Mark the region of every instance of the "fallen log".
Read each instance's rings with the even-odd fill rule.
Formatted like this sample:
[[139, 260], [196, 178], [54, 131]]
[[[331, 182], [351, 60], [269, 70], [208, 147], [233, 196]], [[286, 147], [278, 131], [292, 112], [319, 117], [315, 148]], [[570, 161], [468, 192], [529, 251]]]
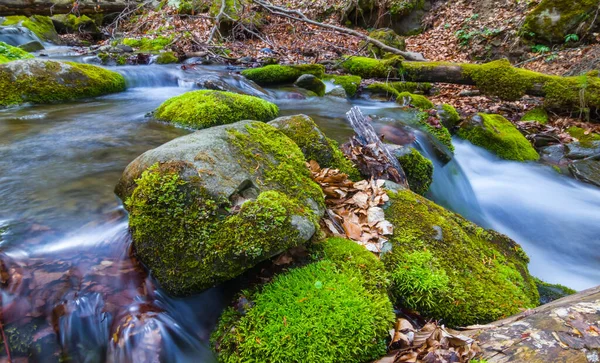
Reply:
[[81, 0], [77, 1], [69, 0], [4, 0], [0, 2], [0, 16], [23, 15], [27, 16], [36, 15], [48, 15], [73, 13], [78, 14], [111, 13], [119, 13], [130, 6], [134, 6], [140, 1], [134, 0]]

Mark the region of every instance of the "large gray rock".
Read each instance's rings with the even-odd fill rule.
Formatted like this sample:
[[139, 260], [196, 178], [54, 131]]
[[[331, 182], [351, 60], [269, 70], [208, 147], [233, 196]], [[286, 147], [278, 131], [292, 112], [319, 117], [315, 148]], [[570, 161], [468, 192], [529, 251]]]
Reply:
[[569, 169], [575, 178], [584, 182], [592, 184], [600, 187], [600, 160], [587, 159], [585, 160], [578, 161], [569, 165]]
[[320, 79], [315, 76], [311, 74], [304, 74], [299, 77], [294, 84], [295, 86], [311, 91], [315, 93], [319, 96], [323, 96], [325, 94], [326, 86]]
[[324, 200], [320, 187], [311, 180], [302, 152], [294, 142], [274, 127], [258, 121], [242, 121], [237, 123], [209, 128], [173, 140], [136, 158], [125, 170], [116, 188], [117, 195], [123, 200], [130, 214], [130, 225], [137, 254], [167, 291], [172, 294], [181, 295], [196, 293], [236, 276], [260, 262], [286, 249], [306, 242], [316, 232], [318, 220], [323, 213]]

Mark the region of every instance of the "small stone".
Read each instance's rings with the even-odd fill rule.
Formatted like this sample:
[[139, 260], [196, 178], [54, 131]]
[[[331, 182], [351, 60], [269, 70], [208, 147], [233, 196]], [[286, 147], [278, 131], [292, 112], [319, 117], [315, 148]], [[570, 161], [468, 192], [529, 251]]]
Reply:
[[379, 207], [372, 207], [367, 210], [368, 219], [368, 223], [377, 223], [381, 222], [385, 220], [385, 214], [383, 209]]

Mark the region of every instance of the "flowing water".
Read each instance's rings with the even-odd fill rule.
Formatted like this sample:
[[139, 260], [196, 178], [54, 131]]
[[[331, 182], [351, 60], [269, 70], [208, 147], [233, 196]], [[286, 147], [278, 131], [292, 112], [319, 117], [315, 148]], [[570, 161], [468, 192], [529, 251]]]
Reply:
[[[282, 115], [303, 113], [313, 117], [325, 133], [343, 143], [353, 133], [343, 116], [355, 104], [372, 117], [377, 130], [398, 138], [393, 130], [410, 130], [416, 139], [403, 138], [432, 159], [435, 165], [434, 179], [429, 198], [481, 224], [509, 235], [522, 245], [532, 260], [530, 267], [533, 274], [543, 279], [581, 289], [600, 284], [600, 190], [559, 175], [549, 167], [533, 163], [505, 162], [468, 143], [457, 140], [455, 158], [447, 164], [438, 159], [437, 145], [413, 125], [414, 116], [400, 109], [397, 104], [360, 99], [351, 101], [332, 97], [302, 99], [301, 91], [287, 88], [263, 90], [244, 80], [225, 67], [199, 67], [183, 71], [179, 66], [148, 65], [113, 68], [127, 77], [128, 89], [122, 93], [64, 104], [30, 106], [0, 110], [0, 262], [10, 275], [2, 277], [2, 317], [6, 330], [35, 331], [33, 349], [13, 346], [33, 356], [35, 361], [57, 361], [57, 351], [81, 362], [208, 361], [213, 361], [208, 345], [208, 338], [220, 312], [230, 300], [236, 288], [227, 284], [190, 298], [174, 299], [164, 294], [131, 253], [131, 241], [127, 229], [127, 216], [113, 189], [121, 173], [129, 162], [142, 153], [191, 131], [154, 121], [144, 116], [166, 99], [194, 88], [197, 77], [215, 76], [235, 89], [267, 98], [278, 104]], [[78, 57], [82, 61], [94, 62], [93, 57]]]

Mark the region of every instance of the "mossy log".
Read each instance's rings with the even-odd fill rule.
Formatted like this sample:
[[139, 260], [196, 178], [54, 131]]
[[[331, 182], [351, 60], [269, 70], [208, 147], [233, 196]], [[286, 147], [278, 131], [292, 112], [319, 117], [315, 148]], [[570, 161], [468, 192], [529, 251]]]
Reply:
[[[43, 15], [66, 14], [71, 13], [74, 8], [74, 0], [4, 0], [0, 2], [0, 16], [21, 15], [31, 16], [32, 15]], [[78, 13], [83, 14], [94, 14], [99, 12], [110, 13], [120, 13], [128, 7], [142, 1], [116, 0], [105, 0], [100, 2], [89, 0], [79, 0], [77, 8]]]
[[480, 65], [440, 62], [401, 62], [399, 73], [405, 80], [416, 82], [448, 83], [477, 86], [482, 93], [510, 101], [517, 100], [525, 95], [545, 97], [544, 107], [559, 112], [578, 112], [596, 118], [600, 118], [597, 112], [600, 110], [600, 78], [588, 75], [569, 77], [553, 76], [514, 67], [506, 60], [500, 60]]

